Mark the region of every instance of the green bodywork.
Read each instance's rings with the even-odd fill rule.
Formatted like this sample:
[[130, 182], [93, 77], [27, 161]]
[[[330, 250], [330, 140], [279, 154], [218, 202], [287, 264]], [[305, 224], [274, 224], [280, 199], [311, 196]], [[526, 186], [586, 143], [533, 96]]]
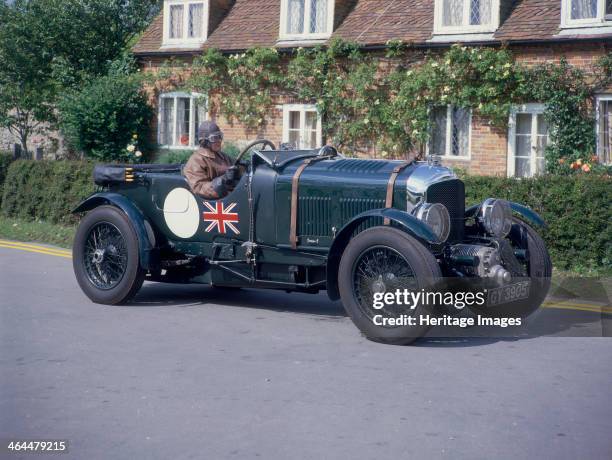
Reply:
[[[461, 241], [465, 222], [464, 184], [447, 167], [415, 161], [402, 171], [395, 182], [392, 209], [384, 209], [387, 186], [394, 168], [403, 162], [336, 157], [314, 162], [305, 169], [299, 181], [298, 232], [297, 250], [290, 245], [290, 226], [292, 179], [297, 169], [307, 158], [316, 158], [317, 151], [256, 151], [251, 154], [246, 173], [232, 192], [221, 200], [215, 201], [196, 196], [200, 221], [197, 231], [189, 238], [178, 237], [169, 227], [164, 212], [166, 196], [176, 188], [190, 190], [178, 167], [162, 171], [135, 167], [135, 181], [109, 184], [81, 204], [74, 212], [84, 212], [103, 204], [117, 206], [125, 212], [132, 223], [140, 244], [140, 263], [153, 279], [181, 282], [195, 282], [228, 286], [249, 286], [313, 292], [326, 288], [332, 300], [338, 297], [335, 280], [341, 254], [353, 235], [365, 228], [384, 224], [384, 220], [416, 237], [435, 254], [445, 249], [429, 227], [411, 214], [412, 210], [422, 202], [442, 202], [449, 210], [453, 230], [447, 244]], [[211, 225], [214, 221], [204, 219], [219, 205], [231, 215], [236, 214], [238, 221], [231, 226]]]

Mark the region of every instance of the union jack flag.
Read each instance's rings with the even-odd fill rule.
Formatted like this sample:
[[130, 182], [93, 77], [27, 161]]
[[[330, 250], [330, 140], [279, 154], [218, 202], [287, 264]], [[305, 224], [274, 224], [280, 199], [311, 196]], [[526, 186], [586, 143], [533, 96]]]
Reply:
[[227, 207], [221, 202], [217, 202], [212, 204], [207, 202], [203, 202], [210, 212], [203, 212], [203, 218], [205, 222], [210, 222], [210, 224], [205, 231], [210, 232], [216, 227], [220, 234], [227, 234], [226, 228], [228, 228], [237, 235], [241, 234], [234, 223], [239, 223], [239, 214], [231, 211], [236, 207], [237, 203], [230, 203]]

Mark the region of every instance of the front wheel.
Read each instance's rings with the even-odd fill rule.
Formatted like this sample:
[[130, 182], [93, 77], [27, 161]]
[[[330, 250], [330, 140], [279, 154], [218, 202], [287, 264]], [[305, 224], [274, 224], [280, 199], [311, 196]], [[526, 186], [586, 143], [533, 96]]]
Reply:
[[101, 206], [88, 213], [82, 220], [77, 230], [73, 247], [73, 267], [78, 283], [85, 294], [95, 303], [114, 305], [126, 302], [134, 296], [143, 284], [145, 273], [140, 267], [138, 238], [126, 215], [118, 209], [112, 206]]
[[[373, 300], [381, 298], [385, 293], [425, 292], [435, 287], [441, 279], [441, 271], [435, 258], [428, 249], [413, 237], [397, 229], [389, 227], [374, 227], [363, 232], [352, 239], [342, 255], [338, 276], [339, 289], [342, 302], [349, 316], [362, 333], [371, 340], [390, 344], [405, 345], [424, 335], [430, 327], [420, 320], [420, 316], [433, 314], [432, 310], [421, 305], [411, 305], [401, 301], [382, 304]], [[411, 325], [409, 317], [415, 318]]]
[[479, 307], [475, 306], [469, 307], [475, 314], [493, 317], [517, 317], [526, 318], [538, 310], [548, 294], [551, 285], [552, 271], [552, 263], [544, 241], [534, 229], [526, 223], [519, 219], [513, 217], [513, 224], [508, 239], [513, 249], [526, 251], [529, 255], [528, 260], [522, 263], [522, 269], [527, 276], [519, 280], [529, 282], [529, 293], [527, 298], [500, 304], [494, 307]]

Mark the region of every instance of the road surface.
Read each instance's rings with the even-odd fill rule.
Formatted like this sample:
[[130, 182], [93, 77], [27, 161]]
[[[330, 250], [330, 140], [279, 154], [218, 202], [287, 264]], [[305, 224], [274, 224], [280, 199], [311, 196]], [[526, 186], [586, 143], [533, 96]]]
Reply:
[[[408, 347], [385, 346], [363, 339], [338, 304], [329, 301], [325, 296], [249, 290], [223, 291], [205, 287], [146, 284], [131, 306], [111, 307], [92, 304], [78, 288], [67, 253], [45, 249], [34, 252], [4, 245], [0, 250], [0, 439], [68, 439], [69, 453], [56, 458], [90, 459], [368, 459], [401, 458], [454, 459], [608, 459], [612, 458], [612, 338], [602, 336], [608, 316], [586, 307], [549, 304], [537, 318], [541, 333], [505, 338], [439, 338], [439, 332]], [[27, 458], [4, 452], [5, 458]]]

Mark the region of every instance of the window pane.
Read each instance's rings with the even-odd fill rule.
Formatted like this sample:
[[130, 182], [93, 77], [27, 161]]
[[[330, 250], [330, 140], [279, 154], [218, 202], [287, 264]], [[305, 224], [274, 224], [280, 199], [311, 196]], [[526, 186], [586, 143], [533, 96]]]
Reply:
[[298, 111], [291, 111], [289, 114], [289, 129], [295, 129], [299, 130], [300, 128], [300, 112]]
[[170, 25], [169, 29], [170, 34], [170, 38], [183, 38], [183, 5], [170, 5]]
[[598, 155], [601, 162], [609, 164], [612, 160], [611, 152], [612, 144], [612, 101], [600, 101], [599, 106], [599, 125], [598, 129], [599, 133], [598, 146]]
[[531, 154], [531, 135], [517, 135], [515, 139], [515, 155], [518, 157], [529, 157]]
[[462, 24], [463, 12], [463, 0], [443, 0], [443, 7], [442, 18], [443, 26], [459, 26]]
[[516, 115], [516, 134], [522, 134], [531, 135], [532, 121], [531, 114], [525, 113], [520, 113]]
[[318, 147], [317, 142], [317, 132], [315, 131], [309, 130], [307, 131], [306, 132], [306, 136], [304, 136], [305, 140], [305, 144], [302, 148], [308, 149], [312, 149]]
[[515, 177], [530, 177], [530, 162], [529, 158], [521, 158], [517, 157], [515, 161]]
[[202, 36], [203, 24], [203, 17], [204, 5], [200, 3], [189, 5], [189, 25], [188, 36], [191, 38], [199, 38]]
[[173, 141], [172, 137], [174, 121], [173, 119], [174, 115], [174, 98], [162, 98], [160, 108], [161, 112], [160, 135], [159, 143], [162, 145], [171, 145]]
[[597, 15], [597, 6], [598, 0], [571, 0], [571, 19], [575, 20], [578, 19], [584, 19], [595, 18]]
[[469, 142], [469, 133], [470, 113], [469, 109], [461, 108], [451, 108], [453, 126], [451, 131], [452, 135], [451, 144], [451, 154], [455, 156], [466, 156], [470, 153], [468, 152]]
[[197, 134], [198, 128], [201, 123], [207, 119], [207, 115], [206, 113], [207, 109], [206, 104], [206, 99], [201, 98], [194, 101], [195, 105], [195, 118], [194, 131], [195, 135], [192, 144], [197, 145], [199, 140], [197, 138]]
[[545, 155], [545, 150], [548, 143], [548, 137], [544, 135], [538, 135], [537, 138], [536, 152], [536, 156], [540, 157], [544, 157]]
[[311, 0], [311, 7], [310, 30], [311, 33], [323, 33], [327, 31], [327, 0]]
[[299, 148], [300, 146], [300, 132], [296, 130], [290, 130], [289, 133], [289, 144], [295, 149]]
[[446, 155], [446, 134], [447, 112], [447, 107], [439, 107], [432, 110], [432, 133], [430, 141], [430, 153], [436, 155]]
[[287, 23], [287, 33], [292, 34], [300, 34], [304, 33], [304, 4], [305, 0], [288, 0]]
[[606, 4], [605, 13], [606, 16], [612, 16], [612, 0], [607, 0]]
[[470, 25], [483, 25], [490, 24], [491, 20], [491, 6], [492, 0], [471, 0], [470, 5]]
[[190, 110], [191, 102], [190, 98], [178, 98], [178, 120], [177, 127], [176, 144], [182, 146], [186, 146], [190, 145], [190, 138], [189, 134], [190, 122]]
[[541, 135], [547, 135], [548, 133], [548, 124], [543, 115], [539, 113], [537, 122], [538, 128], [538, 134]]
[[317, 112], [312, 111], [308, 111], [306, 112], [305, 113], [305, 126], [307, 130], [315, 130], [316, 132], [317, 124]]

